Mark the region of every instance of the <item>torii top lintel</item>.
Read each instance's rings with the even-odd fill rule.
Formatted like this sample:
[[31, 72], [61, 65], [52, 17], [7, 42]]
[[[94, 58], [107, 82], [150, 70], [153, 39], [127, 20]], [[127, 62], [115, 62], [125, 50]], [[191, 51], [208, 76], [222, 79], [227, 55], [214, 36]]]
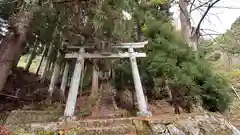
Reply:
[[[113, 48], [144, 48], [147, 43], [148, 45], [148, 41], [144, 41], [142, 42], [135, 42], [129, 43], [131, 42], [127, 43], [119, 43], [119, 45], [114, 45]], [[71, 49], [87, 48], [90, 48], [90, 46], [69, 46], [66, 48]]]
[[[121, 53], [123, 52], [113, 53], [109, 55], [105, 55], [98, 53], [86, 53], [82, 52], [82, 53], [77, 52], [73, 52], [71, 53], [67, 53], [65, 56], [65, 58], [69, 59], [74, 58], [78, 58], [79, 55], [84, 58], [93, 58], [97, 59], [108, 58], [128, 58], [132, 56], [137, 57], [146, 57], [146, 55], [145, 53], [133, 52], [127, 52]], [[120, 45], [116, 45], [112, 47], [116, 48], [123, 49], [143, 48], [147, 43], [148, 45], [148, 41], [143, 41], [145, 42], [128, 43], [120, 43]], [[89, 46], [69, 46], [68, 49], [85, 49], [90, 48]]]

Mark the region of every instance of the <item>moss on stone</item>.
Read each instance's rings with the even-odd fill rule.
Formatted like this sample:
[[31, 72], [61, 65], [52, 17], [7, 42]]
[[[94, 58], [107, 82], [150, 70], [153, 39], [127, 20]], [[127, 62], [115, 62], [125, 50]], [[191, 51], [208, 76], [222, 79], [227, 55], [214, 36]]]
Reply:
[[131, 115], [131, 114], [128, 110], [124, 109], [118, 108], [118, 110], [120, 114], [120, 116], [125, 117], [130, 117]]
[[14, 131], [12, 132], [16, 135], [32, 135], [34, 133], [36, 135], [53, 135], [57, 132], [55, 131], [53, 131], [40, 129], [33, 131], [28, 131], [23, 128], [19, 128]]
[[150, 135], [151, 134], [151, 130], [149, 126], [148, 121], [140, 120], [135, 120], [137, 119], [133, 120], [133, 123], [136, 129], [137, 134], [140, 135]]
[[62, 112], [54, 111], [33, 111], [19, 110], [15, 110], [10, 113], [9, 114], [5, 122], [5, 124], [9, 125], [24, 124], [32, 123], [43, 122], [53, 122], [57, 121], [62, 114]]

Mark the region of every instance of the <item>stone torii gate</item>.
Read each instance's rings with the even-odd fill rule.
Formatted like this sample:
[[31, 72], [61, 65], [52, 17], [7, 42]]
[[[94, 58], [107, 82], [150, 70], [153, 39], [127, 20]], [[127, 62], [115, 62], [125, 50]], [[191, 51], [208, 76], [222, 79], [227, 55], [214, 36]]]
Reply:
[[[134, 49], [141, 48], [143, 48], [147, 43], [148, 45], [148, 41], [143, 41], [145, 42], [131, 43], [120, 43], [120, 45], [114, 45], [113, 48], [117, 48], [120, 52], [120, 49], [128, 49], [128, 51], [123, 53], [122, 52], [112, 53], [109, 55], [104, 55], [100, 53], [87, 53], [85, 50], [90, 47], [88, 46], [80, 46], [82, 47], [75, 46], [71, 46], [67, 48], [70, 49], [77, 49], [80, 51], [72, 53], [68, 53], [65, 55], [65, 59], [73, 59], [73, 58], [77, 59], [75, 66], [75, 67], [71, 81], [70, 86], [69, 92], [66, 104], [64, 115], [65, 117], [69, 117], [71, 118], [74, 114], [76, 103], [78, 91], [82, 74], [82, 71], [84, 67], [84, 59], [90, 58], [93, 59], [108, 59], [125, 58], [129, 58], [131, 64], [133, 80], [134, 82], [136, 97], [138, 105], [139, 111], [138, 115], [143, 116], [150, 116], [152, 112], [148, 112], [147, 105], [143, 91], [143, 90], [140, 77], [136, 59], [138, 57], [146, 57], [146, 54], [144, 53], [135, 52]], [[62, 80], [61, 89], [64, 90], [66, 86], [66, 80], [68, 72], [69, 66], [67, 62], [66, 63]]]

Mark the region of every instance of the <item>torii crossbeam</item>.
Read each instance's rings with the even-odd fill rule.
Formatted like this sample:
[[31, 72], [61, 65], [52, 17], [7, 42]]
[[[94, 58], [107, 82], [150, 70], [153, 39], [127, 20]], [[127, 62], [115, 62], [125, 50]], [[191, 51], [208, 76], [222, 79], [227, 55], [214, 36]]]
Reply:
[[[148, 111], [147, 106], [147, 105], [143, 91], [142, 85], [140, 77], [136, 59], [138, 57], [146, 57], [146, 53], [139, 53], [134, 51], [134, 49], [139, 48], [143, 48], [147, 43], [148, 45], [148, 41], [143, 41], [145, 42], [131, 43], [121, 43], [120, 45], [114, 46], [112, 47], [119, 49], [128, 49], [128, 52], [122, 53], [113, 53], [109, 55], [103, 55], [99, 53], [86, 53], [85, 50], [88, 46], [79, 47], [75, 46], [71, 46], [67, 48], [73, 49], [77, 49], [80, 51], [77, 53], [69, 53], [65, 55], [66, 60], [67, 59], [71, 59], [76, 58], [77, 60], [76, 62], [74, 71], [70, 86], [70, 88], [68, 96], [64, 114], [65, 117], [72, 117], [74, 114], [76, 103], [78, 91], [82, 70], [84, 66], [84, 59], [87, 58], [91, 58], [98, 59], [107, 58], [111, 59], [116, 58], [129, 58], [131, 63], [132, 73], [135, 89], [139, 112], [138, 114], [142, 116], [148, 116], [152, 113]], [[64, 83], [66, 83], [65, 79]], [[64, 84], [62, 85], [65, 86]]]

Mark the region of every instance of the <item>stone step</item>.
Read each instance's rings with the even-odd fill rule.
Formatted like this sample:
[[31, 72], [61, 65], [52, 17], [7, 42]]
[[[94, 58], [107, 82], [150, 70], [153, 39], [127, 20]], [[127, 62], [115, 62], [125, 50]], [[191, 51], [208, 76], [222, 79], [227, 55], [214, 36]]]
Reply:
[[[33, 123], [27, 126], [29, 128], [25, 128], [25, 130], [26, 132], [31, 134], [40, 131], [44, 133], [47, 132], [55, 133], [61, 130], [66, 129], [67, 129], [68, 132], [66, 133], [70, 134], [75, 133], [75, 135], [127, 135], [136, 133], [136, 129], [134, 125], [128, 122], [131, 120], [117, 120], [114, 124], [113, 120], [105, 120], [107, 121], [99, 120], [101, 121], [93, 120], [83, 120], [85, 121], [72, 122], [67, 124], [67, 128], [64, 124], [65, 123], [59, 123], [54, 122], [50, 123]], [[19, 127], [7, 127], [13, 131], [14, 130], [19, 129]]]
[[[94, 119], [106, 119], [117, 118], [121, 118], [122, 116], [120, 112], [114, 111], [116, 112], [106, 111], [99, 111], [101, 112], [96, 113], [98, 112], [94, 113], [92, 113], [92, 115], [87, 117], [87, 118]], [[105, 114], [103, 115], [98, 115], [100, 114]]]
[[171, 123], [177, 119], [188, 117], [189, 116], [185, 116], [181, 115], [183, 116], [175, 115], [171, 115], [166, 114], [162, 115], [156, 115], [152, 117], [147, 118], [144, 120], [149, 122], [149, 124], [166, 123]]
[[50, 122], [57, 121], [58, 119], [62, 114], [61, 112], [53, 111], [36, 111], [20, 110], [13, 110], [8, 116], [5, 122], [6, 125], [23, 124], [38, 122], [44, 123], [45, 122]]
[[49, 130], [54, 131], [66, 128], [71, 129], [89, 129], [100, 128], [117, 127], [125, 127], [125, 125], [131, 126], [135, 125], [133, 123], [133, 118], [114, 118], [112, 119], [93, 119], [74, 121], [68, 121], [67, 124], [62, 121], [57, 122], [41, 123], [35, 123], [19, 125], [5, 125], [7, 126], [11, 129], [15, 129], [19, 127], [25, 126], [29, 127], [29, 130], [34, 131], [40, 129]]
[[136, 134], [136, 130], [134, 126], [132, 125], [120, 125], [116, 126], [111, 126], [103, 127], [87, 128], [79, 128], [77, 132], [76, 131], [77, 135], [123, 135]]
[[130, 124], [128, 125], [133, 125], [133, 118], [113, 118], [111, 119], [91, 119], [85, 120], [73, 121], [69, 121], [67, 125], [70, 127], [74, 128], [75, 127], [103, 127], [110, 126], [121, 125], [125, 125]]

